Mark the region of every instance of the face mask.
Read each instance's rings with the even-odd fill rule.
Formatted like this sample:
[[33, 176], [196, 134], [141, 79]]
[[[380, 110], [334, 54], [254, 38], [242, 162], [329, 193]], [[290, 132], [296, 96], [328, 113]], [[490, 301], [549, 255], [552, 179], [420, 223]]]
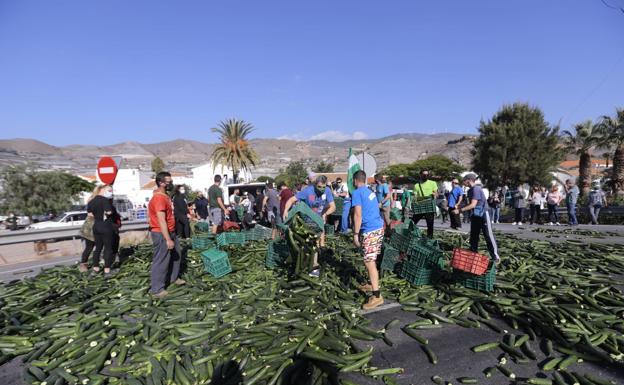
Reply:
[[424, 181], [427, 181], [428, 179], [428, 175], [424, 175], [420, 178]]
[[165, 189], [166, 192], [172, 192], [174, 190], [174, 186], [172, 182], [170, 182], [166, 184]]
[[318, 195], [323, 194], [325, 190], [325, 188], [320, 188], [317, 186], [315, 186], [315, 190]]
[[185, 194], [185, 189], [181, 189], [179, 190], [180, 194]]
[[113, 197], [113, 192], [111, 191], [105, 191], [103, 195], [105, 198], [110, 199]]

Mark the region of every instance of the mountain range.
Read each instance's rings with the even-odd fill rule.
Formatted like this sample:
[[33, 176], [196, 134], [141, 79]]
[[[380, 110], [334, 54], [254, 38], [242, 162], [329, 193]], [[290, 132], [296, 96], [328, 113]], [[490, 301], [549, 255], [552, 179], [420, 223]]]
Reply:
[[[291, 160], [301, 160], [309, 167], [322, 160], [333, 164], [336, 171], [346, 170], [348, 149], [352, 148], [355, 153], [366, 151], [375, 157], [379, 169], [391, 164], [407, 163], [436, 154], [444, 155], [466, 166], [470, 165], [471, 157], [470, 152], [475, 137], [462, 134], [448, 133], [432, 134], [404, 133], [376, 139], [356, 140], [337, 142], [323, 140], [301, 141], [282, 139], [252, 139], [251, 144], [261, 160], [252, 174], [274, 176]], [[6, 165], [31, 162], [43, 169], [58, 169], [83, 174], [93, 174], [97, 161], [102, 155], [122, 156], [127, 167], [135, 167], [149, 171], [152, 158], [159, 156], [170, 170], [188, 172], [191, 168], [208, 162], [214, 148], [215, 144], [183, 139], [157, 143], [147, 144], [131, 141], [110, 145], [71, 145], [58, 147], [33, 139], [0, 139], [0, 168]]]

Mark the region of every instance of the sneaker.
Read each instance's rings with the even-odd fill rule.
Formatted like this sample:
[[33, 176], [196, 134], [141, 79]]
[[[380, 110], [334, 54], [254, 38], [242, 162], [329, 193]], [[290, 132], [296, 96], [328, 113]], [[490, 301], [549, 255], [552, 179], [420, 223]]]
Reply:
[[168, 294], [169, 293], [165, 290], [161, 290], [159, 293], [153, 294], [152, 293], [152, 297], [157, 299], [161, 299], [167, 296]]
[[517, 225], [518, 223], [517, 222], [513, 222], [512, 225]]
[[78, 267], [79, 271], [82, 273], [84, 273], [88, 271], [88, 265], [85, 263], [80, 263]]
[[358, 290], [365, 293], [368, 293], [373, 291], [372, 285], [366, 283], [359, 286]]
[[318, 278], [320, 277], [320, 270], [321, 269], [317, 268], [313, 270], [309, 273], [310, 278], [311, 277]]
[[518, 225], [523, 225], [523, 223], [522, 222], [518, 222]]
[[375, 308], [383, 304], [384, 300], [382, 296], [377, 297], [373, 295], [374, 296], [369, 297], [368, 301], [362, 305], [362, 309], [365, 310], [370, 310]]
[[549, 222], [548, 224], [549, 226], [553, 226], [554, 225], [553, 222]]
[[555, 225], [559, 226], [562, 225], [558, 222], [556, 222]]
[[107, 272], [104, 272], [104, 278], [107, 279], [113, 276], [113, 272], [111, 271]]
[[98, 270], [92, 269], [89, 275], [92, 277], [97, 276], [99, 273], [100, 275], [101, 270]]
[[186, 281], [180, 278], [176, 279], [173, 283], [175, 285], [185, 285], [186, 283]]

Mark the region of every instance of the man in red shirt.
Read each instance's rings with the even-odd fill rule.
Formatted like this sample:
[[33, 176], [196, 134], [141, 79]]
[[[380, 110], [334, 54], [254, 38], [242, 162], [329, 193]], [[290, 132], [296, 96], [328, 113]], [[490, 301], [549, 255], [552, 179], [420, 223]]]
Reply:
[[284, 213], [286, 202], [294, 195], [293, 193], [284, 182], [280, 182], [278, 185], [279, 196], [280, 202], [280, 213]]
[[173, 284], [182, 285], [187, 283], [179, 277], [180, 273], [181, 258], [182, 254], [179, 242], [175, 234], [175, 222], [171, 198], [168, 194], [173, 190], [173, 182], [170, 173], [166, 172], [159, 172], [156, 176], [155, 181], [157, 189], [154, 192], [148, 206], [148, 210], [150, 233], [153, 245], [153, 258], [151, 268], [151, 284], [150, 293], [156, 298], [164, 298], [168, 293], [165, 288], [168, 282]]

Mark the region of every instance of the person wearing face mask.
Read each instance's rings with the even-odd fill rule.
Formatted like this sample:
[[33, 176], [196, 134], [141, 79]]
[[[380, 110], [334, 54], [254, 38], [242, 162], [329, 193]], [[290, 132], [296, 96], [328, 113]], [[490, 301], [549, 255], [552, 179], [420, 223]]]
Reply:
[[165, 289], [168, 284], [182, 285], [186, 283], [180, 276], [182, 252], [178, 238], [175, 233], [175, 221], [172, 202], [168, 194], [174, 190], [170, 172], [159, 172], [156, 176], [155, 181], [157, 188], [154, 192], [148, 206], [149, 225], [153, 248], [153, 255], [151, 267], [151, 283], [150, 294], [159, 300], [169, 294]]
[[186, 199], [186, 190], [184, 185], [177, 185], [173, 196], [174, 214], [175, 219], [176, 223], [176, 235], [182, 239], [186, 239], [190, 237], [190, 221], [188, 210], [188, 203]]
[[[429, 179], [429, 170], [422, 170], [420, 176], [420, 180], [414, 185], [414, 192], [415, 200], [418, 201], [428, 199], [435, 199], [438, 188], [437, 183], [434, 181]], [[427, 236], [431, 239], [433, 238], [434, 226], [435, 211], [418, 214], [414, 214], [413, 221], [415, 225], [423, 218], [425, 218], [427, 226]]]
[[104, 257], [104, 274], [107, 279], [111, 275], [110, 271], [114, 256], [115, 237], [114, 208], [112, 203], [113, 193], [113, 188], [109, 185], [104, 185], [99, 191], [97, 195], [90, 200], [87, 206], [87, 213], [93, 215], [93, 231], [95, 246], [95, 250], [93, 256], [93, 261], [92, 274], [97, 274], [100, 270], [100, 256], [103, 251]]
[[[322, 218], [325, 224], [328, 216], [335, 212], [336, 208], [331, 190], [327, 185], [327, 177], [323, 175], [317, 176], [315, 182], [309, 185], [286, 202], [284, 210], [282, 214], [284, 222], [286, 220], [290, 209], [297, 201], [301, 201], [308, 205], [312, 210]], [[314, 269], [308, 274], [312, 277], [318, 278], [320, 275], [320, 268], [318, 264], [318, 253], [314, 255]], [[320, 248], [325, 247], [325, 234], [324, 229], [320, 229], [321, 234], [319, 241]], [[304, 219], [311, 226], [317, 226], [305, 218]]]

